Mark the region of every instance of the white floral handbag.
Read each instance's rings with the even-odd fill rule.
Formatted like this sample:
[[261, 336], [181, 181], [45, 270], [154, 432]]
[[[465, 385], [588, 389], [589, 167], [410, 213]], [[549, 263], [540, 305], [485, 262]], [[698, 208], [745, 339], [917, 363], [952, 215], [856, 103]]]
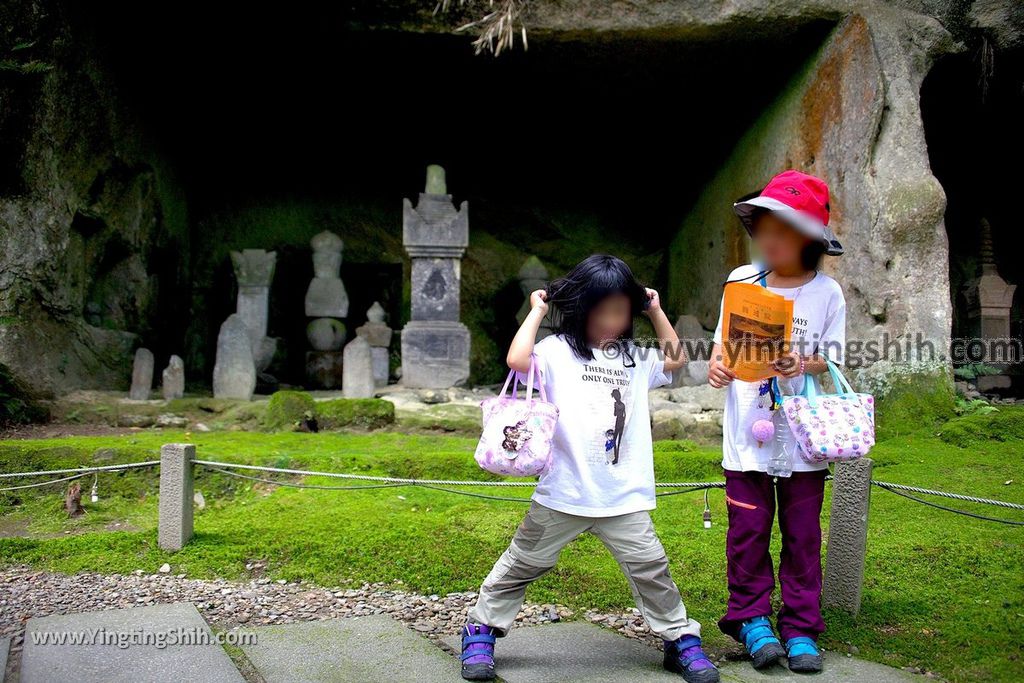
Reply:
[[[533, 354], [528, 375], [525, 401], [516, 397], [517, 378], [510, 395], [506, 394], [515, 374], [514, 370], [510, 371], [500, 395], [481, 401], [483, 424], [483, 431], [475, 453], [475, 460], [484, 470], [497, 474], [516, 476], [534, 476], [546, 471], [551, 459], [551, 442], [558, 416], [558, 408], [547, 400], [543, 382], [536, 368]], [[540, 399], [533, 398], [533, 387], [535, 371], [537, 373]]]
[[854, 392], [850, 384], [831, 360], [825, 359], [838, 394], [818, 394], [811, 377], [805, 377], [803, 393], [783, 398], [782, 409], [791, 430], [796, 438], [802, 458], [809, 463], [838, 462], [855, 459], [866, 455], [875, 442], [874, 416], [875, 412], [874, 398], [869, 394]]

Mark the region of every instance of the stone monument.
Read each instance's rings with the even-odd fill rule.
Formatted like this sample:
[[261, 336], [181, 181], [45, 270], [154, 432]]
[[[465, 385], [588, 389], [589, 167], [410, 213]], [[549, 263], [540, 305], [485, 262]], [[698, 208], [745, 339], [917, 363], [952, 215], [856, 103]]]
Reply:
[[461, 258], [468, 244], [468, 207], [466, 201], [457, 209], [447, 191], [443, 167], [433, 165], [428, 167], [426, 187], [414, 208], [410, 199], [403, 199], [403, 242], [411, 261], [411, 318], [401, 332], [402, 383], [407, 386], [421, 388], [445, 388], [466, 382], [469, 373], [470, 333], [460, 321], [460, 272]]
[[345, 398], [373, 398], [375, 390], [375, 385], [372, 368], [371, 346], [365, 337], [357, 336], [344, 348], [343, 379], [343, 394]]
[[134, 357], [131, 386], [128, 399], [137, 400], [149, 400], [154, 371], [154, 356], [150, 350], [141, 347], [136, 350]]
[[183, 397], [184, 391], [184, 364], [182, 359], [176, 355], [172, 355], [169, 360], [168, 366], [162, 371], [162, 393], [165, 400], [170, 400]]
[[343, 348], [347, 335], [347, 330], [342, 320], [348, 316], [349, 299], [340, 275], [344, 242], [337, 234], [325, 230], [315, 235], [310, 242], [313, 252], [314, 276], [307, 289], [304, 303], [306, 316], [313, 318], [307, 326], [307, 338], [313, 350], [306, 353], [306, 379], [313, 385], [330, 389], [342, 385]]
[[[711, 340], [712, 335], [706, 332], [696, 316], [684, 314], [678, 317], [674, 329], [683, 347], [684, 352], [696, 351], [696, 355], [681, 368], [675, 371], [671, 387], [685, 386], [695, 386], [707, 383], [708, 379], [709, 363], [708, 358], [713, 344]], [[701, 355], [702, 343], [706, 344], [706, 354]]]
[[[544, 288], [548, 285], [549, 274], [547, 269], [534, 254], [526, 259], [518, 272], [517, 277], [521, 291], [524, 297], [524, 301], [516, 315], [517, 322], [521, 326], [530, 311], [530, 296], [533, 291]], [[554, 332], [551, 322], [550, 308], [540, 326], [535, 341], [539, 341]]]
[[[990, 223], [983, 217], [980, 227], [980, 275], [964, 284], [964, 289], [971, 337], [989, 340], [1007, 340], [1011, 337], [1010, 316], [1016, 286], [1006, 282], [997, 272], [993, 249]], [[1010, 388], [1011, 378], [1004, 374], [979, 376], [975, 381], [978, 392]], [[999, 366], [1018, 359], [1002, 358], [984, 359], [985, 364]]]
[[385, 312], [379, 302], [375, 301], [367, 312], [367, 322], [363, 325], [356, 329], [357, 336], [365, 338], [371, 347], [371, 353], [374, 379], [376, 386], [385, 386], [388, 380], [389, 368], [389, 348], [393, 330], [384, 322]]
[[268, 322], [269, 292], [275, 269], [276, 259], [276, 252], [259, 249], [245, 249], [241, 251], [231, 251], [231, 257], [238, 286], [236, 311], [250, 331], [250, 344], [252, 348], [257, 372], [261, 372], [268, 367], [275, 353], [277, 340], [267, 336]]
[[213, 375], [213, 390], [215, 398], [251, 400], [256, 384], [256, 368], [252, 350], [250, 329], [238, 313], [229, 316], [222, 325], [218, 334], [216, 358]]

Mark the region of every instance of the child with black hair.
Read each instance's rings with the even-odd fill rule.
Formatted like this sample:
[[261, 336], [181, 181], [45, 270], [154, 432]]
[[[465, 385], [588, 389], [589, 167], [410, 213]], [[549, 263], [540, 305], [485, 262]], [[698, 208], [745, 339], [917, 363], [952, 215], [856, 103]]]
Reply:
[[[530, 508], [508, 547], [485, 579], [462, 633], [462, 676], [468, 680], [494, 679], [494, 640], [508, 633], [523, 602], [527, 585], [553, 568], [562, 548], [582, 533], [590, 530], [612, 552], [627, 577], [637, 606], [653, 632], [664, 638], [664, 666], [691, 683], [714, 683], [720, 679], [717, 670], [701, 649], [700, 624], [689, 617], [670, 574], [666, 553], [654, 530], [649, 511], [656, 507], [648, 389], [670, 383], [670, 374], [685, 362], [674, 330], [661, 308], [657, 292], [639, 285], [626, 263], [610, 255], [594, 255], [581, 262], [566, 276], [531, 294], [531, 310], [511, 344], [507, 357], [508, 366], [525, 377], [533, 357], [549, 399], [560, 409], [552, 446], [552, 465], [539, 479]], [[636, 346], [632, 338], [634, 317], [642, 313], [649, 317], [666, 352]], [[549, 305], [553, 305], [557, 333], [533, 343]]]

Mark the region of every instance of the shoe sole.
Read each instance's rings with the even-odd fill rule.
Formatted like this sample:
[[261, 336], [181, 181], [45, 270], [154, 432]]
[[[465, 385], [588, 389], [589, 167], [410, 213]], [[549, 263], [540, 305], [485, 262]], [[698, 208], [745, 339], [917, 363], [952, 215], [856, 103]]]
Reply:
[[757, 669], [765, 668], [775, 663], [786, 654], [784, 649], [781, 643], [767, 643], [759, 649], [751, 656], [753, 667]]
[[664, 662], [664, 668], [669, 671], [675, 673], [680, 674], [687, 683], [719, 683], [720, 679], [720, 675], [717, 669], [705, 669], [694, 671], [686, 671], [677, 661], [673, 660]]
[[821, 656], [808, 654], [804, 654], [788, 658], [788, 665], [790, 670], [796, 673], [817, 673], [823, 670], [823, 662]]
[[496, 676], [494, 668], [485, 664], [476, 664], [474, 665], [463, 665], [462, 670], [462, 678], [466, 680], [475, 681], [481, 681], [494, 680]]

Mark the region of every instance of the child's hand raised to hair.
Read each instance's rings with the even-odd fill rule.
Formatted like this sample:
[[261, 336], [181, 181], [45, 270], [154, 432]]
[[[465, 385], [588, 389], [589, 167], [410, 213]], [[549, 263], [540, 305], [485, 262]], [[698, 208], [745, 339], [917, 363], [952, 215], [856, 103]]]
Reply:
[[531, 309], [539, 310], [542, 314], [546, 314], [548, 310], [547, 293], [545, 289], [537, 289], [532, 292], [530, 296], [530, 301]]
[[660, 296], [656, 290], [649, 288], [645, 288], [645, 292], [647, 297], [647, 304], [644, 313], [649, 314], [661, 310]]

